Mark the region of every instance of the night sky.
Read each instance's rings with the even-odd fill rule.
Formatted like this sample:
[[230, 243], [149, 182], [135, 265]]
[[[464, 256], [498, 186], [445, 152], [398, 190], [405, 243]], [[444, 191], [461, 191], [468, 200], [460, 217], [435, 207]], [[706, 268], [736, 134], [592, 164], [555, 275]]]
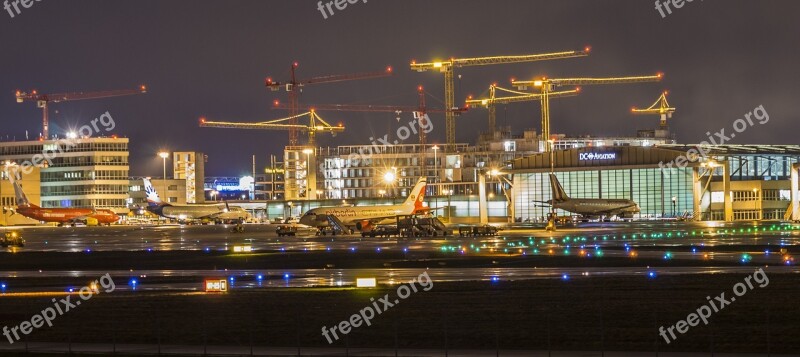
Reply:
[[[800, 108], [797, 104], [800, 55], [800, 34], [797, 21], [800, 1], [768, 1], [694, 0], [663, 19], [650, 0], [465, 1], [448, 0], [360, 1], [324, 19], [314, 0], [171, 1], [42, 0], [12, 18], [0, 8], [0, 132], [3, 140], [24, 140], [26, 129], [34, 139], [41, 130], [41, 111], [32, 103], [16, 104], [13, 91], [35, 89], [45, 93], [133, 88], [144, 83], [150, 88], [147, 95], [56, 104], [51, 107], [51, 133], [63, 134], [69, 126], [80, 126], [108, 111], [117, 123], [113, 133], [131, 138], [131, 176], [160, 175], [161, 163], [155, 152], [161, 149], [203, 151], [209, 156], [205, 175], [233, 176], [249, 173], [251, 157], [255, 153], [260, 167], [270, 154], [280, 154], [287, 141], [287, 132], [198, 128], [198, 117], [230, 121], [261, 121], [283, 117], [287, 113], [269, 109], [274, 98], [286, 101], [286, 92], [272, 92], [264, 87], [264, 77], [287, 80], [291, 62], [299, 61], [298, 76], [302, 78], [331, 74], [379, 71], [389, 64], [396, 70], [393, 77], [306, 87], [301, 99], [303, 103], [383, 104], [416, 105], [416, 85], [426, 86], [429, 107], [441, 107], [444, 95], [442, 74], [412, 72], [407, 65], [413, 59], [423, 62], [444, 58], [527, 54], [593, 48], [589, 58], [457, 69], [456, 100], [460, 104], [468, 94], [482, 95], [492, 81], [509, 88], [508, 78], [638, 75], [664, 71], [664, 83], [586, 87], [580, 97], [552, 100], [553, 133], [602, 136], [634, 136], [637, 129], [656, 127], [658, 118], [629, 116], [631, 106], [649, 106], [665, 88], [671, 92], [670, 103], [678, 108], [671, 125], [681, 143], [704, 141], [706, 131], [730, 130], [733, 121], [763, 104], [771, 120], [737, 135], [731, 144], [798, 144]], [[348, 130], [334, 138], [320, 134], [319, 145], [364, 144], [412, 119], [407, 113], [398, 124], [393, 113], [330, 113], [320, 113], [329, 122], [343, 122]], [[539, 130], [539, 103], [522, 103], [498, 107], [498, 124]], [[486, 128], [486, 111], [475, 110], [458, 118], [457, 141], [474, 142], [478, 132]], [[444, 142], [444, 115], [433, 115], [432, 142]]]

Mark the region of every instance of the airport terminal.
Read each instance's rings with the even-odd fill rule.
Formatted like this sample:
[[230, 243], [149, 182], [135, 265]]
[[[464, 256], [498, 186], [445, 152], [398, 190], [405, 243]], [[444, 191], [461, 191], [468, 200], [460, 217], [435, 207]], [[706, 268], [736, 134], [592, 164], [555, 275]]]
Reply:
[[663, 14], [633, 0], [623, 7], [582, 0], [485, 2], [477, 7], [450, 0], [389, 2], [369, 1], [345, 11], [344, 2], [160, 1], [156, 11], [137, 2], [87, 0], [80, 2], [45, 2], [0, 23], [18, 35], [0, 37], [9, 54], [0, 96], [0, 268], [0, 356], [455, 356], [464, 357], [799, 356], [800, 234], [800, 145], [796, 145], [796, 81], [789, 75], [796, 66], [796, 6], [748, 1], [721, 5], [709, 3]]

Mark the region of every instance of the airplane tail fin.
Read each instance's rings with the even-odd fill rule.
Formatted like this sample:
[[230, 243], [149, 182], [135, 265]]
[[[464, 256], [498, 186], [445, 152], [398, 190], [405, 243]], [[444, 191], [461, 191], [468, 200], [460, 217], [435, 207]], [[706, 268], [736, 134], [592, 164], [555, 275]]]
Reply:
[[422, 204], [424, 199], [427, 177], [421, 177], [413, 188], [410, 192], [409, 195], [403, 204], [407, 206], [413, 206], [415, 211], [420, 210], [425, 208]]
[[18, 174], [17, 170], [7, 170], [6, 172], [15, 192], [16, 201], [16, 205], [19, 206], [36, 207], [35, 205], [31, 204], [24, 192], [19, 182]]
[[554, 174], [549, 174], [552, 193], [552, 197], [554, 202], [561, 202], [569, 200], [569, 197], [564, 190], [562, 186]]
[[147, 203], [149, 208], [155, 208], [166, 205], [159, 197], [158, 193], [156, 191], [151, 182], [147, 177], [143, 179], [146, 196]]

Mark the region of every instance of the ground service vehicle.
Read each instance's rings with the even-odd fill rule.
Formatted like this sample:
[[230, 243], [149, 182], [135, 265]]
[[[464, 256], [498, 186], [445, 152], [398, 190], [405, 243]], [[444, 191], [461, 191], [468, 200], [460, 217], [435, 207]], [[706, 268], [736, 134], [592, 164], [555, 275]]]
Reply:
[[5, 232], [4, 236], [0, 240], [0, 246], [5, 247], [11, 246], [24, 247], [25, 241], [18, 232], [14, 231], [10, 232]]

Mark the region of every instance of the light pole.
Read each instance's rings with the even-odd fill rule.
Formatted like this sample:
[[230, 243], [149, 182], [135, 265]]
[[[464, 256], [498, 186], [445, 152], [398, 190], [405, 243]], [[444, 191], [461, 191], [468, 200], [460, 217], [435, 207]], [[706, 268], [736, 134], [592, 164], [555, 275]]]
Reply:
[[166, 159], [169, 157], [170, 153], [165, 151], [162, 151], [158, 153], [158, 156], [162, 158], [163, 162], [163, 179], [166, 180]]
[[432, 149], [434, 152], [434, 168], [435, 172], [434, 179], [434, 183], [438, 182], [438, 173], [437, 156], [437, 152], [439, 149], [438, 145], [434, 145], [432, 148]]
[[[550, 212], [548, 216], [548, 221], [546, 227], [545, 226], [546, 231], [556, 231], [556, 224], [555, 201], [555, 197], [551, 197], [551, 207]], [[554, 139], [548, 139], [547, 141], [550, 154], [550, 166], [551, 170], [550, 173], [554, 174]]]
[[755, 202], [756, 202], [755, 206], [757, 210], [757, 218], [755, 219], [759, 220], [763, 219], [762, 210], [763, 212], [763, 203], [759, 194], [759, 192], [760, 192], [758, 188], [753, 188], [753, 190], [755, 198]]
[[674, 196], [672, 198], [672, 216], [675, 217], [676, 213], [676, 204], [677, 198], [678, 197]]
[[448, 201], [447, 206], [447, 219], [449, 223], [451, 219], [451, 196], [453, 193], [453, 189], [449, 189], [448, 191], [447, 189], [443, 192], [446, 194], [447, 194]]
[[166, 159], [169, 157], [170, 153], [165, 151], [161, 151], [157, 153], [159, 157], [162, 158], [163, 166], [163, 185], [162, 190], [163, 194], [168, 200], [167, 192], [166, 192], [168, 187], [166, 179]]
[[[306, 199], [315, 199], [316, 189], [316, 176], [312, 177], [312, 174], [310, 164], [310, 154], [313, 153], [313, 149], [307, 148], [302, 151], [306, 156], [306, 160], [305, 164], [306, 170]], [[316, 173], [316, 169], [313, 174], [314, 176]]]

